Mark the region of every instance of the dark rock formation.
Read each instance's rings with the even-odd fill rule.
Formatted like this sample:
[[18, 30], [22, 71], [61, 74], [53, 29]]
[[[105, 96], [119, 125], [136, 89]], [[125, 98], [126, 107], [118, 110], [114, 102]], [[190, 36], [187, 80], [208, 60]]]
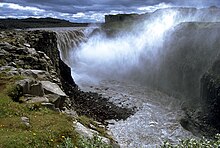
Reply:
[[134, 14], [117, 14], [115, 15], [106, 15], [105, 18], [105, 23], [114, 22], [120, 22], [130, 20], [134, 20], [132, 21], [136, 20], [136, 19], [141, 17], [142, 16], [144, 15]]
[[[167, 93], [181, 98], [182, 97], [188, 101], [192, 104], [199, 101], [200, 95], [200, 80], [202, 76], [210, 67], [219, 53], [220, 43], [219, 44], [220, 36], [220, 23], [199, 23], [185, 22], [187, 23], [182, 23], [175, 27], [174, 31], [167, 35], [163, 49], [161, 49], [157, 62], [158, 65], [153, 65], [153, 62], [151, 68], [148, 73], [146, 72], [142, 80], [145, 79], [147, 83], [154, 87]], [[149, 66], [147, 62], [145, 63]]]
[[219, 69], [220, 65], [220, 62], [219, 57], [214, 63], [212, 67], [209, 71], [205, 73], [201, 79], [201, 97], [205, 104], [203, 107], [204, 111], [208, 114], [206, 117], [206, 121], [207, 119], [208, 123], [214, 125], [220, 132], [220, 73]]

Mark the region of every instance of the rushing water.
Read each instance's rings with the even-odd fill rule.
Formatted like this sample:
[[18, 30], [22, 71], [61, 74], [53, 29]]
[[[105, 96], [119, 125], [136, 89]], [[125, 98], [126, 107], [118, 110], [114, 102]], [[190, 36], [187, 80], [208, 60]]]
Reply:
[[[217, 14], [215, 9], [194, 11], [196, 9], [179, 9], [173, 9], [159, 10], [151, 15], [152, 16], [141, 22], [137, 22], [136, 26], [128, 32], [120, 33], [113, 38], [109, 38], [103, 33], [97, 34], [89, 38], [85, 35], [77, 33], [81, 35], [72, 37], [71, 34], [76, 34], [77, 30], [63, 34], [58, 35], [60, 39], [59, 45], [61, 52], [66, 54], [63, 57], [71, 67], [74, 80], [83, 90], [97, 92], [108, 98], [112, 102], [119, 106], [130, 108], [136, 107], [136, 113], [124, 121], [110, 121], [109, 128], [115, 138], [122, 147], [155, 147], [160, 145], [163, 141], [167, 140], [176, 144], [178, 140], [193, 136], [190, 132], [183, 129], [179, 121], [184, 114], [182, 110], [182, 102], [179, 98], [175, 98], [152, 88], [151, 82], [157, 82], [158, 86], [163, 86], [165, 92], [172, 94], [174, 90], [188, 94], [186, 90], [190, 85], [190, 94], [197, 93], [191, 91], [199, 88], [199, 77], [207, 70], [208, 64], [218, 52], [218, 46], [210, 46], [218, 43], [216, 38], [218, 34], [219, 29], [213, 30], [207, 29], [201, 33], [199, 31], [205, 27], [199, 29], [194, 32], [199, 34], [188, 35], [186, 30], [179, 30], [180, 34], [184, 37], [176, 35], [177, 39], [171, 40], [173, 33], [177, 30], [180, 23], [190, 21], [216, 22], [220, 18], [213, 14]], [[208, 35], [211, 40], [206, 42], [203, 37]], [[73, 40], [72, 51], [68, 46]], [[193, 26], [190, 24], [186, 24], [185, 28]], [[65, 40], [66, 37], [71, 40]], [[180, 46], [174, 43], [178, 43], [182, 46]], [[199, 58], [204, 56], [208, 58]]]
[[155, 90], [145, 87], [139, 85], [134, 83], [130, 83], [114, 81], [103, 81], [96, 85], [81, 84], [81, 88], [85, 91], [91, 91], [99, 93], [106, 97], [111, 101], [120, 106], [129, 108], [136, 107], [138, 111], [133, 115], [124, 121], [109, 121], [110, 124], [108, 125], [109, 129], [112, 133], [114, 138], [119, 142], [120, 146], [124, 148], [143, 147], [153, 147], [160, 146], [164, 141], [168, 141], [172, 143], [177, 143], [179, 139], [194, 137], [190, 132], [183, 129], [178, 120], [184, 115], [181, 109], [182, 102], [177, 99]]

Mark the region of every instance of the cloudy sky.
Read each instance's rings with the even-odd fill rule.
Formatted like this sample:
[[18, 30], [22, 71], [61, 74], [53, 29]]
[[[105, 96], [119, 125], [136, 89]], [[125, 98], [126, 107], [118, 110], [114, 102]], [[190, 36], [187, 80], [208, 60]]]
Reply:
[[220, 7], [220, 0], [0, 0], [0, 18], [16, 18], [39, 17], [53, 17], [57, 18], [66, 19], [73, 22], [104, 22], [104, 15], [108, 14], [127, 13], [144, 13], [148, 11], [153, 11], [156, 9], [169, 7], [174, 6], [184, 6], [203, 7], [207, 7], [215, 5]]

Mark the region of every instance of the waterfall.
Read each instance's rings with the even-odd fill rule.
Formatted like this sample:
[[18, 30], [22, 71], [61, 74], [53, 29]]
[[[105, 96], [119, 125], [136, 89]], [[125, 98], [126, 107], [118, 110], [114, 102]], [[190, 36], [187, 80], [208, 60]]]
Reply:
[[136, 22], [135, 26], [127, 32], [120, 32], [112, 38], [110, 38], [103, 33], [97, 34], [89, 38], [86, 42], [82, 42], [75, 50], [70, 53], [71, 57], [71, 65], [74, 69], [73, 73], [75, 79], [78, 84], [86, 82], [96, 83], [101, 80], [112, 79], [112, 80], [135, 81], [161, 90], [176, 96], [190, 97], [199, 98], [199, 81], [202, 74], [207, 71], [215, 56], [218, 52], [219, 28], [214, 22], [218, 22], [220, 19], [220, 12], [218, 8], [199, 9], [191, 8], [168, 8], [155, 11], [140, 22]]
[[78, 47], [80, 43], [85, 42], [87, 39], [84, 32], [85, 29], [81, 28], [72, 28], [64, 29], [60, 28], [62, 29], [57, 30], [56, 29], [57, 39], [58, 48], [60, 52], [62, 60], [69, 65], [71, 64], [69, 62], [71, 61], [70, 56], [71, 50], [72, 50]]

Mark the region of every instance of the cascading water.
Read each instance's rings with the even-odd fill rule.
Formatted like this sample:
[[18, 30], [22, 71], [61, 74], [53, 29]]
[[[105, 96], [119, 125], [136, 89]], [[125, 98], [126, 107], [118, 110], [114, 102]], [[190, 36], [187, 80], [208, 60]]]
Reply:
[[60, 28], [56, 31], [57, 35], [57, 41], [58, 47], [61, 53], [61, 58], [69, 65], [70, 65], [69, 61], [71, 61], [69, 53], [71, 52], [68, 50], [78, 47], [79, 44], [86, 41], [86, 36], [84, 34], [84, 29], [82, 28], [72, 29], [74, 28], [66, 28], [60, 29]]
[[[109, 39], [105, 35], [101, 34], [92, 37], [85, 43], [80, 45], [78, 49], [73, 51], [72, 55], [74, 56], [71, 58], [77, 61], [72, 63], [75, 64], [71, 67], [75, 67], [74, 76], [78, 75], [79, 72], [80, 74], [79, 78], [75, 77], [76, 80], [80, 80], [80, 76], [84, 80], [88, 82], [88, 80], [85, 80], [85, 77], [90, 78], [90, 80], [111, 78], [116, 79], [121, 76], [123, 76], [132, 70], [133, 68], [138, 67], [143, 63], [143, 59], [152, 61], [156, 59], [157, 53], [159, 48], [162, 47], [165, 32], [171, 27], [172, 27], [174, 22], [175, 13], [176, 12], [172, 11], [168, 14], [164, 15], [158, 18], [154, 18], [151, 23], [146, 21], [142, 24], [140, 24], [130, 32], [123, 34], [118, 35], [118, 37]], [[82, 77], [83, 72], [85, 74]]]
[[191, 8], [187, 9], [179, 8], [173, 8], [169, 9], [159, 10], [155, 12], [143, 22], [137, 24], [133, 29], [128, 32], [124, 32], [120, 33], [114, 38], [108, 38], [105, 34], [101, 33], [96, 35], [89, 38], [87, 42], [83, 43], [76, 49], [71, 52], [72, 60], [76, 60], [71, 62], [75, 70], [73, 71], [76, 81], [92, 81], [94, 82], [99, 80], [108, 78], [117, 79], [121, 79], [126, 77], [131, 76], [130, 79], [139, 79], [140, 75], [138, 74], [143, 73], [146, 77], [146, 72], [150, 75], [154, 74], [153, 70], [157, 70], [162, 62], [162, 58], [168, 49], [164, 49], [164, 44], [169, 41], [169, 35], [172, 30], [177, 25], [182, 22], [202, 22], [200, 21], [216, 22], [220, 18], [215, 16], [220, 13], [216, 13], [216, 15], [210, 15], [215, 12], [215, 8], [213, 11], [212, 9], [204, 13], [202, 10], [196, 10]]
[[[190, 97], [194, 94], [198, 98], [199, 79], [213, 61], [218, 53], [220, 35], [220, 25], [214, 25], [211, 23], [204, 24], [188, 23], [189, 22], [217, 22], [219, 19], [218, 15], [220, 11], [215, 8], [202, 10], [179, 8], [172, 8], [170, 9], [158, 10], [144, 21], [136, 24], [134, 28], [128, 32], [122, 32], [111, 38], [107, 37], [104, 33], [99, 33], [92, 36], [85, 42], [82, 42], [78, 47], [73, 50], [69, 51], [70, 58], [68, 62], [73, 69], [73, 76], [75, 80], [84, 90], [95, 91], [102, 94], [113, 102], [120, 106], [127, 107], [137, 107], [138, 111], [132, 116], [124, 121], [111, 121], [115, 124], [108, 126], [116, 139], [122, 147], [154, 147], [160, 145], [165, 139], [175, 143], [182, 138], [192, 136], [192, 134], [182, 128], [178, 120], [182, 115], [181, 107], [182, 101], [146, 87], [150, 86], [154, 88], [158, 88], [169, 94], [181, 93], [185, 97]], [[205, 34], [210, 40], [206, 41]]]

